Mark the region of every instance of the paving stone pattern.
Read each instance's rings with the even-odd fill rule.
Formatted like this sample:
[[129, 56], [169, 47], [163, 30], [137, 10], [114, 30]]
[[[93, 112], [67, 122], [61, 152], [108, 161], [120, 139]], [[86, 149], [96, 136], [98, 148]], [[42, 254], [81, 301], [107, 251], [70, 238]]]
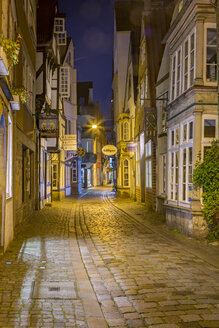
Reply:
[[[92, 197], [92, 192], [90, 197], [86, 197], [78, 206], [75, 217], [78, 218], [77, 228], [79, 233], [83, 259], [107, 321], [110, 327], [191, 327], [219, 327], [219, 267], [210, 264], [191, 252], [188, 245], [187, 249], [171, 239], [156, 233], [129, 220], [106, 203], [97, 203]], [[132, 204], [133, 212], [139, 209]], [[148, 219], [146, 214], [144, 220]]]
[[[78, 327], [101, 328], [105, 327], [124, 328], [152, 327], [156, 328], [219, 327], [219, 266], [210, 264], [202, 258], [191, 252], [189, 240], [187, 248], [175, 240], [173, 232], [163, 237], [150, 228], [151, 214], [145, 211], [134, 203], [123, 209], [136, 214], [140, 212], [139, 219], [149, 224], [142, 226], [124, 215], [111, 206], [102, 195], [106, 190], [101, 189], [91, 191], [81, 199], [71, 198], [58, 202], [35, 213], [29, 222], [24, 225], [9, 249], [0, 260], [0, 327]], [[65, 290], [70, 283], [73, 294], [62, 299], [59, 294], [61, 289]], [[89, 277], [86, 282], [84, 272], [80, 278], [80, 268], [83, 263]], [[77, 254], [77, 246], [81, 251], [81, 260]], [[91, 282], [93, 290], [88, 289]], [[43, 289], [48, 286], [48, 290], [40, 289], [41, 285]], [[163, 226], [159, 221], [158, 228]], [[39, 292], [34, 289], [39, 287]]]

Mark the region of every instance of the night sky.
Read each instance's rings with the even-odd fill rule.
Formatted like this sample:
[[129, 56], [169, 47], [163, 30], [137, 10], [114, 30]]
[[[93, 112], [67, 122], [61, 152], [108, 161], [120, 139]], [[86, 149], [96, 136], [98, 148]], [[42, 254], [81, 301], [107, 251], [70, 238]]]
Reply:
[[99, 103], [101, 112], [106, 118], [111, 118], [111, 101], [112, 93], [111, 89], [112, 81], [112, 57], [113, 35], [113, 0], [59, 0], [59, 11], [67, 14], [66, 28], [69, 37], [72, 37], [75, 49], [75, 66], [77, 70], [78, 77], [78, 81], [93, 81], [94, 87], [94, 101]]

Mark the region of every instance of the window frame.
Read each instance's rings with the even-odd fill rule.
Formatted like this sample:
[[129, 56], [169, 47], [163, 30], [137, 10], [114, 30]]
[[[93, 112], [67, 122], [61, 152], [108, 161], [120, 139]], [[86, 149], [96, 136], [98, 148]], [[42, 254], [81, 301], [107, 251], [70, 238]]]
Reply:
[[129, 141], [130, 139], [130, 125], [128, 120], [125, 120], [123, 123], [123, 140], [125, 141]]
[[[128, 188], [129, 186], [130, 188], [130, 162], [128, 158], [124, 158], [123, 161], [123, 186]], [[128, 174], [128, 178], [125, 178], [125, 174]], [[129, 184], [125, 185], [125, 181], [129, 182], [127, 183]], [[125, 162], [127, 162], [128, 165], [125, 166]], [[125, 168], [127, 168], [127, 170], [125, 173]]]
[[[193, 28], [182, 42], [173, 53], [171, 56], [171, 69], [170, 88], [169, 86], [170, 94], [170, 102], [171, 102], [178, 98], [184, 92], [194, 85], [195, 81], [196, 71], [196, 28]], [[188, 42], [187, 65], [187, 86], [185, 86], [185, 46], [186, 42]], [[193, 83], [191, 83], [191, 54], [194, 53], [194, 65], [192, 66], [193, 70]], [[194, 47], [192, 52], [191, 50], [191, 39], [194, 34]], [[179, 58], [181, 59], [179, 63]], [[178, 83], [179, 87], [177, 88]], [[180, 58], [179, 56], [180, 51]], [[179, 88], [179, 93], [178, 91]]]
[[[217, 70], [216, 73], [216, 81], [207, 81], [207, 48], [207, 30], [208, 28], [211, 29], [213, 28], [216, 29], [216, 24], [214, 23], [205, 23], [204, 26], [204, 50], [205, 48], [204, 54], [203, 71], [203, 75], [204, 84], [207, 85], [217, 85]], [[217, 63], [216, 66], [217, 68]]]
[[[60, 94], [62, 98], [69, 98], [70, 96], [70, 70], [68, 66], [61, 66], [60, 69], [60, 79], [59, 83], [60, 89]], [[68, 73], [65, 75], [64, 76], [62, 72], [65, 70]], [[63, 81], [62, 82], [63, 75], [64, 77]], [[65, 85], [67, 86], [66, 88], [64, 87]], [[64, 78], [68, 77], [67, 78], [67, 79]], [[66, 83], [63, 83], [64, 82]], [[64, 89], [66, 90], [63, 90]]]

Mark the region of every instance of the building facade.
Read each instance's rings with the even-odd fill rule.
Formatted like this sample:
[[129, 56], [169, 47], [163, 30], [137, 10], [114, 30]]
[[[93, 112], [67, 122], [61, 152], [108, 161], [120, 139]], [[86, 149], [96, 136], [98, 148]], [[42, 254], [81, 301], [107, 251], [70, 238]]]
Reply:
[[206, 233], [206, 224], [202, 217], [201, 206], [200, 191], [193, 188], [192, 181], [192, 174], [195, 163], [199, 158], [199, 153], [202, 159], [206, 149], [209, 147], [212, 140], [218, 138], [218, 109], [217, 86], [217, 51], [216, 42], [217, 38], [215, 9], [206, 1], [199, 2], [195, 1], [185, 1], [183, 4], [178, 2], [175, 8], [172, 24], [166, 37], [166, 41], [168, 46], [170, 59], [169, 66], [169, 100], [167, 110], [167, 182], [166, 220], [168, 224], [191, 236], [201, 235]]

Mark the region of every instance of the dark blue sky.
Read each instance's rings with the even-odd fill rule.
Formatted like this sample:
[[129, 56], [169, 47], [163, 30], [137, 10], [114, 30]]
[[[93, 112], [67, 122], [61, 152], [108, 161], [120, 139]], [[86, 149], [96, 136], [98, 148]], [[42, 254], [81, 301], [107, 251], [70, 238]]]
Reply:
[[111, 113], [111, 102], [110, 102], [112, 94], [111, 88], [112, 80], [112, 57], [113, 35], [113, 0], [59, 0], [60, 12], [67, 13], [67, 23], [66, 27], [68, 36], [72, 37], [75, 49], [75, 66], [77, 70], [78, 77], [78, 81], [93, 81], [94, 85], [94, 101], [99, 102], [101, 112], [106, 118], [110, 118]]

